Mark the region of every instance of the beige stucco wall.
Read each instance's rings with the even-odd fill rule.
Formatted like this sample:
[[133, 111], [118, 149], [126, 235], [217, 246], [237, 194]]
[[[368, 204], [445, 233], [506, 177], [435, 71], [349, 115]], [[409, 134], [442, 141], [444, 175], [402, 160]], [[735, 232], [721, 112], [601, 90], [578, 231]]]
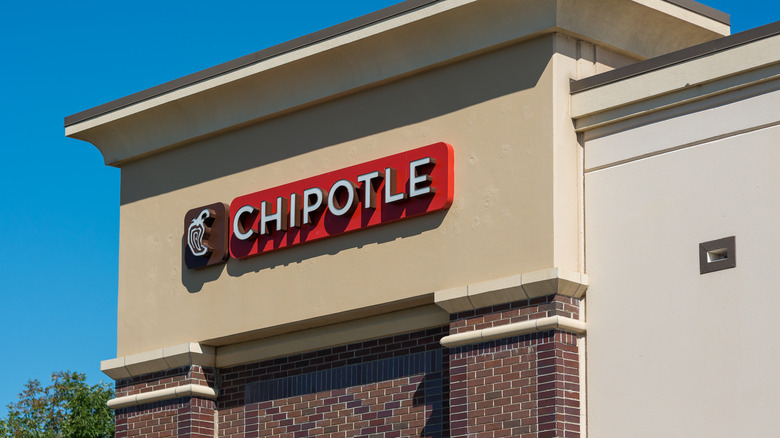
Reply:
[[[580, 41], [562, 34], [550, 34], [339, 99], [127, 164], [122, 168], [119, 310], [119, 356], [190, 341], [226, 344], [431, 303], [434, 291], [555, 267], [574, 272], [582, 272], [581, 153], [568, 111], [568, 80], [601, 68], [594, 59], [578, 59]], [[196, 271], [184, 270], [181, 262], [183, 214], [191, 208], [219, 201], [227, 202], [240, 195], [439, 141], [451, 143], [455, 151], [455, 201], [448, 211], [244, 260], [229, 260], [225, 266]]]
[[[556, 256], [571, 271], [578, 271], [577, 247], [567, 249], [554, 247], [555, 206], [554, 202], [551, 93], [553, 37], [549, 36], [521, 45], [509, 47], [443, 68], [233, 132], [125, 166], [122, 170], [119, 309], [119, 355], [133, 354], [160, 345], [174, 345], [191, 340], [201, 341], [325, 317], [314, 325], [390, 309], [375, 306], [407, 300], [401, 307], [431, 302], [435, 290], [556, 266]], [[229, 202], [233, 197], [439, 141], [451, 143], [455, 151], [455, 201], [448, 211], [244, 260], [231, 260], [224, 266], [195, 272], [181, 268], [182, 218], [187, 209], [217, 201]], [[359, 309], [358, 314], [338, 316]]]
[[[777, 81], [755, 80], [756, 70], [721, 78], [699, 64], [716, 62], [738, 66], [743, 57], [727, 52], [678, 66], [679, 81], [709, 71], [711, 88], [726, 80], [732, 91], [700, 96], [681, 105], [585, 132], [586, 266], [591, 281], [587, 297], [587, 390], [588, 432], [589, 436], [676, 437], [775, 436], [779, 424], [774, 411], [780, 403], [780, 379], [775, 378], [780, 365], [780, 321], [777, 317], [780, 300], [773, 276], [780, 261], [778, 236], [780, 185], [780, 141], [780, 94]], [[699, 270], [698, 243], [736, 235], [737, 268], [700, 275]], [[761, 49], [762, 44], [741, 47], [739, 53]], [[610, 85], [598, 92], [607, 95]], [[652, 87], [652, 76], [645, 83]]]

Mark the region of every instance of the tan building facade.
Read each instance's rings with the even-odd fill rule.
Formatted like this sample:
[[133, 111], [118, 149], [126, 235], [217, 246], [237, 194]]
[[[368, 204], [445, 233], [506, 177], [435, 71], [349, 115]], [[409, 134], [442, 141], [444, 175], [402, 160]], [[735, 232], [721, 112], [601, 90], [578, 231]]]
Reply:
[[[780, 364], [771, 336], [751, 336], [746, 330], [771, 331], [774, 299], [766, 275], [773, 261], [771, 224], [780, 212], [766, 201], [777, 197], [772, 128], [780, 116], [771, 106], [778, 54], [773, 26], [728, 37], [728, 16], [691, 0], [524, 1], [410, 0], [399, 5], [66, 118], [66, 135], [96, 144], [109, 166], [121, 167], [118, 356], [103, 362], [102, 370], [117, 381], [117, 436], [601, 436], [732, 435], [745, 430], [764, 435], [775, 428], [763, 416], [777, 398], [770, 389], [760, 407], [741, 412], [767, 385], [754, 377]], [[741, 262], [734, 269], [717, 269], [735, 258], [736, 249], [718, 239], [734, 236]], [[723, 373], [743, 375], [746, 381], [713, 384]], [[735, 422], [712, 421], [738, 412]], [[706, 263], [703, 275], [697, 265], [701, 250]], [[648, 410], [669, 420], [648, 419]], [[688, 304], [669, 310], [671, 300]], [[696, 366], [695, 377], [681, 371]]]

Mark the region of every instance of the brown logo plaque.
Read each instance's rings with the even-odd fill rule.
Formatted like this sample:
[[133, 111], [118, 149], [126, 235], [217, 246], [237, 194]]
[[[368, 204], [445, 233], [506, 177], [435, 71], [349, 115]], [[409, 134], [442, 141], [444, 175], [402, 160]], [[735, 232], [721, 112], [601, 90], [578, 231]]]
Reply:
[[229, 208], [226, 203], [215, 203], [189, 210], [184, 217], [183, 256], [187, 269], [197, 269], [225, 262], [228, 258]]

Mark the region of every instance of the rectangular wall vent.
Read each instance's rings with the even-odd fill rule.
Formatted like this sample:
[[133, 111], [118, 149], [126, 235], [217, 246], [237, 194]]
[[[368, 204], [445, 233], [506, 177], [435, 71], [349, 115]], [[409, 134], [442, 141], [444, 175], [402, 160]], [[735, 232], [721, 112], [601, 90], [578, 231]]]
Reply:
[[699, 248], [700, 274], [703, 274], [730, 268], [736, 267], [735, 236], [732, 236], [711, 241], [700, 243]]

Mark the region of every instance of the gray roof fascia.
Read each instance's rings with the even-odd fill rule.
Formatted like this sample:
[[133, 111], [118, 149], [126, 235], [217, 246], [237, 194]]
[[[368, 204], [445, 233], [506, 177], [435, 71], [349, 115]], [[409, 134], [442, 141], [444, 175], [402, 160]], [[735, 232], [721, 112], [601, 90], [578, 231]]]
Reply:
[[240, 69], [301, 48], [306, 47], [373, 24], [424, 7], [442, 0], [409, 0], [312, 33], [206, 69], [97, 106], [87, 110], [65, 117], [63, 126], [67, 127], [164, 94], [182, 88]]
[[712, 19], [727, 25], [730, 25], [730, 15], [726, 13], [706, 5], [693, 0], [663, 0], [665, 1], [698, 14]]

